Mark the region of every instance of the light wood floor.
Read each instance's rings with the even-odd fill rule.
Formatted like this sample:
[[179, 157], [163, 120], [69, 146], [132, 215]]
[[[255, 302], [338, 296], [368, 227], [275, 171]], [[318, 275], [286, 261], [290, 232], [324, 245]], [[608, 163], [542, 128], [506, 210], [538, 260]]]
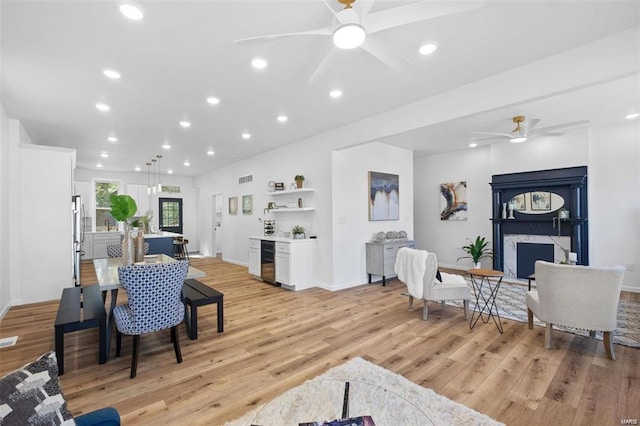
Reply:
[[[526, 324], [504, 319], [504, 335], [500, 335], [492, 322], [470, 329], [460, 309], [431, 304], [428, 322], [421, 321], [421, 303], [409, 312], [403, 284], [394, 279], [385, 286], [369, 285], [338, 292], [313, 289], [301, 292], [286, 291], [252, 279], [245, 268], [213, 259], [192, 259], [192, 264], [208, 274], [202, 281], [225, 294], [225, 333], [216, 333], [215, 304], [199, 308], [199, 340], [190, 341], [181, 327], [180, 331], [184, 363], [176, 364], [168, 332], [142, 336], [137, 378], [129, 379], [131, 339], [123, 339], [123, 358], [111, 358], [107, 364], [97, 365], [97, 333], [95, 329], [65, 335], [65, 374], [60, 378], [70, 409], [75, 415], [109, 405], [118, 408], [124, 424], [221, 424], [357, 355], [507, 424], [530, 425], [570, 424], [577, 425], [619, 425], [622, 419], [640, 419], [640, 350], [616, 345], [617, 362], [607, 359], [601, 342], [556, 331], [551, 351], [543, 349], [543, 327], [528, 330]], [[19, 335], [17, 346], [0, 350], [0, 373], [4, 374], [53, 349], [53, 325], [58, 302], [49, 302], [11, 308], [0, 324], [0, 337]], [[92, 264], [83, 264], [84, 283], [96, 282]], [[625, 293], [624, 298], [638, 299], [640, 295]]]

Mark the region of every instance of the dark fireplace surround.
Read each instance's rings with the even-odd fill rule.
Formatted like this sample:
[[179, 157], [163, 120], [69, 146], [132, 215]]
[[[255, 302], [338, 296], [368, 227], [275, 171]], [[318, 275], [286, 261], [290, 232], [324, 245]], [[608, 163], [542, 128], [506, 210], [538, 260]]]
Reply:
[[562, 219], [560, 226], [560, 236], [569, 237], [571, 242], [570, 251], [577, 253], [577, 263], [583, 265], [589, 265], [588, 246], [587, 174], [587, 166], [497, 175], [493, 175], [491, 184], [492, 192], [493, 254], [493, 269], [504, 271], [505, 246], [504, 241], [505, 235], [517, 234], [530, 235], [558, 236], [559, 211], [555, 210], [542, 214], [527, 214], [514, 211], [514, 219], [502, 219], [502, 205], [509, 202], [516, 195], [535, 191], [550, 192], [560, 195], [564, 200], [563, 208], [569, 209], [569, 219]]

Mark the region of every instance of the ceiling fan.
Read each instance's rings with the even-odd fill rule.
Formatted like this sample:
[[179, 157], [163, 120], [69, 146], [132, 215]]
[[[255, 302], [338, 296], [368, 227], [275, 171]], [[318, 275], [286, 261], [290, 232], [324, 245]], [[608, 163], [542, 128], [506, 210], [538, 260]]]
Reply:
[[489, 135], [490, 137], [475, 140], [480, 141], [494, 139], [507, 139], [513, 143], [519, 143], [524, 142], [531, 138], [545, 136], [561, 136], [565, 133], [554, 132], [557, 130], [588, 124], [588, 120], [584, 120], [569, 122], [543, 128], [533, 129], [542, 119], [532, 119], [525, 121], [525, 115], [520, 115], [512, 117], [512, 121], [517, 126], [509, 133], [485, 132], [472, 132], [473, 135]]
[[[425, 0], [372, 13], [369, 12], [376, 0], [344, 0], [336, 0], [345, 7], [336, 13], [326, 0], [322, 0], [338, 22], [325, 27], [313, 29], [306, 31], [259, 36], [235, 40], [236, 43], [242, 43], [296, 36], [332, 36], [334, 46], [343, 49], [352, 49], [360, 47], [396, 71], [400, 71], [407, 68], [410, 62], [389, 47], [373, 35], [378, 32], [420, 21], [476, 9], [483, 5], [483, 1], [464, 2], [460, 3]], [[314, 80], [326, 67], [331, 51], [322, 60], [312, 75], [310, 81]]]

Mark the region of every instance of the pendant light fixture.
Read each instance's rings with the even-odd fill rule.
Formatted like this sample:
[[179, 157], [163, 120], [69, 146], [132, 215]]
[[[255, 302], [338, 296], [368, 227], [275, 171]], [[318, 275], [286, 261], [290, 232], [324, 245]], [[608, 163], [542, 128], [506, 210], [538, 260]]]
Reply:
[[148, 179], [147, 192], [149, 196], [151, 194], [150, 177], [150, 169], [151, 163], [149, 162], [146, 163], [147, 167], [147, 181]]
[[158, 190], [158, 194], [162, 192], [162, 188], [160, 180], [160, 160], [161, 160], [163, 156], [161, 155], [156, 155], [156, 156], [158, 160], [158, 182], [157, 186]]
[[151, 160], [153, 164], [153, 178], [152, 193], [155, 194], [156, 194], [156, 190], [157, 190], [155, 182], [156, 170], [156, 165], [157, 159], [153, 158], [155, 159], [151, 159]]

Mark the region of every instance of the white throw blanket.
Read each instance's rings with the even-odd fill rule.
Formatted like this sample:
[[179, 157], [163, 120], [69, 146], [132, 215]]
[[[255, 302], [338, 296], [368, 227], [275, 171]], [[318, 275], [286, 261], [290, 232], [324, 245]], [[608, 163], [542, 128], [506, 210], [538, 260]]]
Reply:
[[466, 284], [466, 281], [464, 277], [460, 275], [441, 272], [440, 274], [442, 279], [441, 283], [461, 283]]
[[424, 289], [423, 280], [426, 268], [426, 261], [428, 252], [424, 250], [419, 250], [403, 247], [398, 252], [396, 259], [395, 268], [394, 268], [399, 280], [406, 284], [409, 294], [415, 298], [422, 299]]

